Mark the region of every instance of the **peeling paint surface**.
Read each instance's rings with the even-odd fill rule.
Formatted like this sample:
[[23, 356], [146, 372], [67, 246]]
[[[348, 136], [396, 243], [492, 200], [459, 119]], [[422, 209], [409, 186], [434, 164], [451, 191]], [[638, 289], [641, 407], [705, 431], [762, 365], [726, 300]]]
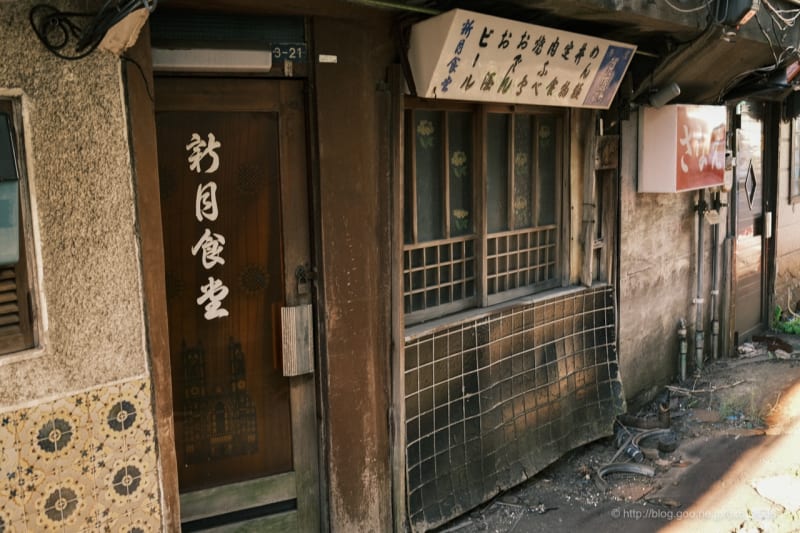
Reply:
[[[697, 192], [656, 194], [638, 193], [636, 189], [636, 155], [637, 145], [635, 120], [624, 121], [622, 130], [621, 209], [619, 344], [620, 371], [628, 399], [648, 394], [652, 387], [672, 380], [678, 373], [678, 322], [683, 317], [689, 327], [689, 358], [693, 356], [693, 339], [696, 309], [693, 301], [696, 296], [696, 252], [697, 248], [696, 225], [697, 214], [694, 208]], [[705, 223], [705, 236], [704, 285], [706, 291], [710, 290], [710, 226]], [[709, 299], [707, 294], [702, 312], [708, 316]]]

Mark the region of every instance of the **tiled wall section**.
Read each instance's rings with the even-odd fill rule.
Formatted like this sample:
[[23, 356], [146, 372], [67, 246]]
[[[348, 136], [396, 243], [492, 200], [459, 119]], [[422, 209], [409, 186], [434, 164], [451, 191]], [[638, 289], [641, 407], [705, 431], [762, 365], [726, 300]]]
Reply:
[[90, 532], [105, 531], [131, 533], [157, 532], [161, 530], [160, 496], [149, 380], [135, 380], [85, 392], [33, 407], [0, 413], [0, 533], [52, 531], [65, 532]]
[[429, 529], [490, 499], [501, 490], [519, 484], [573, 448], [611, 433], [614, 418], [624, 407], [617, 367], [613, 289], [607, 287], [587, 290], [507, 310], [494, 315], [456, 325], [406, 341], [405, 358], [406, 443], [408, 512], [414, 530]]

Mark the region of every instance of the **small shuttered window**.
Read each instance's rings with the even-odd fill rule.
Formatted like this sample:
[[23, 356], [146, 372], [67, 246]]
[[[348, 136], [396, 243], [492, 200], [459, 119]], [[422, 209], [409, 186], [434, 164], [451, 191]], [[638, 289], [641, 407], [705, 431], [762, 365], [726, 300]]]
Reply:
[[[18, 258], [13, 262], [0, 264], [0, 354], [7, 354], [27, 349], [35, 346], [35, 339], [29, 286], [28, 265], [26, 258], [27, 238], [22, 221], [28, 204], [20, 199], [26, 187], [18, 187], [20, 193], [14, 203], [10, 203], [8, 198], [0, 198], [0, 226], [7, 228], [16, 218], [19, 233]], [[23, 166], [19, 158], [20, 153], [19, 144], [21, 138], [13, 101], [8, 99], [0, 99], [0, 116], [7, 126], [2, 133], [11, 137], [12, 151], [3, 154], [3, 163], [7, 168], [9, 156], [13, 158], [17, 169], [17, 178], [21, 181], [24, 177]], [[0, 176], [0, 179], [8, 179], [10, 176]], [[0, 245], [4, 244], [0, 239]]]
[[28, 301], [28, 293], [24, 265], [19, 264], [0, 268], [0, 353], [7, 353], [33, 347], [32, 324]]

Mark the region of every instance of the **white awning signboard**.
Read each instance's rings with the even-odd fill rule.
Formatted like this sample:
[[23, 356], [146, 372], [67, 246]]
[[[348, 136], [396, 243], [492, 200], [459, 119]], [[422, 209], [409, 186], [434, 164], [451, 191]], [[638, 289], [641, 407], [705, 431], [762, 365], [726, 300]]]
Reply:
[[455, 9], [413, 25], [410, 42], [409, 59], [418, 96], [430, 98], [608, 109], [636, 50], [635, 46], [459, 9]]

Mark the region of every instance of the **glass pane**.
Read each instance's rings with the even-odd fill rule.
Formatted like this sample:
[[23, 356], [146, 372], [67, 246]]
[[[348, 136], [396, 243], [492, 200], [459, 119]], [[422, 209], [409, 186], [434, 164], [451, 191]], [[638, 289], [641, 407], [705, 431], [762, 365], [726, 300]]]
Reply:
[[413, 244], [413, 166], [412, 151], [409, 147], [413, 141], [413, 111], [406, 111], [406, 132], [404, 162], [405, 175], [404, 178], [404, 204], [403, 208], [404, 224], [404, 244]]
[[514, 228], [532, 227], [532, 207], [533, 153], [532, 131], [534, 118], [529, 115], [517, 115], [515, 119], [514, 158], [514, 198], [513, 202], [514, 218]]
[[472, 192], [472, 166], [473, 160], [472, 137], [472, 114], [467, 112], [453, 112], [448, 114], [449, 124], [449, 161], [450, 183], [450, 214], [451, 236], [457, 236], [473, 233]]
[[556, 223], [556, 197], [557, 169], [557, 137], [557, 119], [552, 116], [543, 116], [538, 118], [538, 128], [537, 137], [539, 181], [538, 185], [539, 195], [539, 214], [537, 225], [547, 225]]
[[418, 241], [423, 242], [443, 238], [444, 234], [442, 210], [443, 203], [442, 171], [443, 167], [442, 154], [442, 130], [443, 126], [442, 113], [434, 111], [416, 111], [415, 115], [416, 159]]
[[505, 114], [488, 114], [487, 148], [487, 216], [488, 232], [495, 232], [508, 230], [508, 150], [509, 146], [508, 131], [509, 116]]

